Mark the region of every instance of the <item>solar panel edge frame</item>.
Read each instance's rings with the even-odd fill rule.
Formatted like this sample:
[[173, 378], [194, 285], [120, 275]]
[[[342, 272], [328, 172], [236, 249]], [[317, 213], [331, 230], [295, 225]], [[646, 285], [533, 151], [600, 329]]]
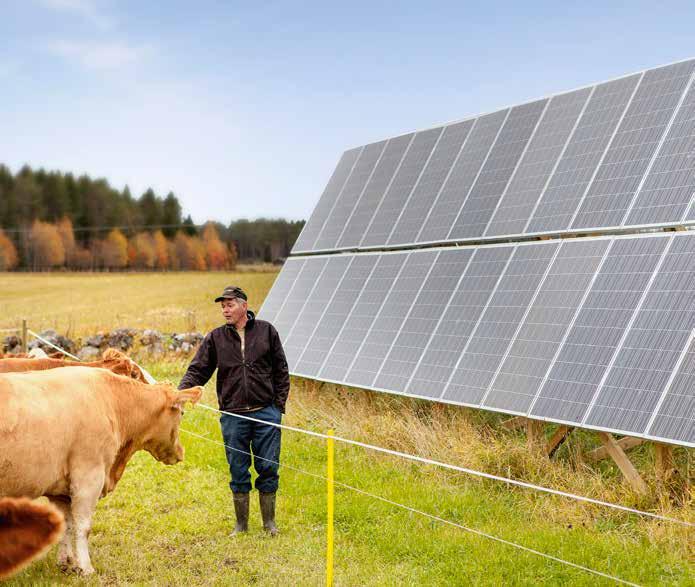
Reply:
[[547, 99], [541, 114], [531, 134], [528, 139], [520, 156], [504, 188], [492, 213], [481, 235], [481, 236], [485, 236], [490, 227], [495, 216], [516, 175], [521, 164], [544, 118], [553, 97]]
[[[436, 401], [450, 405], [475, 409], [480, 409], [513, 416], [526, 417], [525, 412], [503, 409], [495, 407], [488, 407], [482, 408], [476, 404], [461, 402], [456, 402], [444, 399], [438, 400], [428, 396], [391, 390], [374, 386], [357, 386], [346, 381], [310, 376], [297, 372], [291, 372], [292, 376], [314, 379], [322, 382], [393, 395], [408, 397], [414, 399], [429, 401]], [[660, 442], [677, 446], [683, 446], [695, 448], [695, 443], [688, 441], [676, 441], [667, 438], [628, 431], [591, 425], [580, 426], [575, 422], [567, 420], [553, 419], [539, 416], [532, 419], [553, 424], [564, 425], [615, 434], [640, 438], [647, 440]]]
[[620, 339], [614, 350], [609, 363], [605, 370], [601, 379], [598, 384], [583, 416], [580, 426], [584, 426], [595, 405], [595, 403], [600, 394], [620, 352], [630, 332], [648, 294], [673, 243], [673, 237], [667, 235], [667, 241], [658, 261], [656, 264], [640, 298], [632, 313], [630, 319], [624, 329]]
[[686, 84], [678, 102], [664, 130], [657, 146], [641, 179], [623, 216], [620, 227], [624, 227], [627, 220], [636, 202], [659, 155], [675, 120], [695, 79], [695, 70], [691, 74], [687, 84]]

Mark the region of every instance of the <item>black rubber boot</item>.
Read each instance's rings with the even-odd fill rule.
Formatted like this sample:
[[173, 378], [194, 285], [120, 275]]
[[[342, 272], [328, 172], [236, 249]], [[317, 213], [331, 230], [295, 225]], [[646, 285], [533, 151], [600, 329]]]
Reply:
[[259, 500], [264, 529], [272, 536], [276, 536], [279, 532], [275, 522], [275, 513], [276, 493], [265, 493], [259, 491]]
[[233, 498], [236, 521], [236, 525], [231, 535], [236, 535], [248, 531], [249, 505], [249, 493], [233, 493]]

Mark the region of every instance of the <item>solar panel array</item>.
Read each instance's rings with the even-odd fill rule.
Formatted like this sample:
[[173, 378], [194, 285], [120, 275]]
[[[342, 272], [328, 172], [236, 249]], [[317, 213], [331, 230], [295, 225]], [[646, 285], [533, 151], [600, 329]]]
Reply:
[[294, 247], [293, 254], [487, 240], [556, 233], [605, 231], [665, 224], [675, 225], [695, 222], [692, 198], [695, 188], [695, 158], [693, 154], [695, 131], [695, 60], [688, 60], [454, 123], [400, 136], [344, 152], [316, 207]]
[[276, 324], [284, 343], [291, 372], [300, 376], [563, 423], [695, 446], [695, 295], [695, 232], [660, 233], [372, 253], [349, 253], [288, 259], [259, 316]]
[[[664, 232], [665, 227], [695, 224], [695, 58], [442, 126], [396, 137], [345, 151], [259, 314], [279, 329], [293, 375], [695, 447], [695, 230]], [[567, 237], [597, 232], [603, 236]], [[546, 235], [565, 238], [534, 239]]]

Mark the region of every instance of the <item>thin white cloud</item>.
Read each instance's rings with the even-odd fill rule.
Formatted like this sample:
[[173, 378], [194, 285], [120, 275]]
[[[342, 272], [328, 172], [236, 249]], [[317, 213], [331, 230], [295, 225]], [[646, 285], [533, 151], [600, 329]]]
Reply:
[[105, 13], [95, 0], [40, 0], [43, 5], [53, 10], [61, 12], [67, 12], [78, 15], [100, 28], [104, 30], [113, 28], [115, 24], [113, 17]]
[[49, 53], [77, 64], [87, 69], [96, 70], [106, 70], [117, 69], [137, 64], [152, 51], [149, 46], [133, 46], [118, 42], [79, 42], [62, 40], [51, 43], [47, 46]]

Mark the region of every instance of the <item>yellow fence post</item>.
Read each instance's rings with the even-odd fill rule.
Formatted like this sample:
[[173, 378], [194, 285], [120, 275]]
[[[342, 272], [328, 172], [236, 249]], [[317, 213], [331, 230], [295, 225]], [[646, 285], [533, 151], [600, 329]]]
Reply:
[[327, 441], [327, 540], [326, 563], [326, 583], [327, 587], [332, 587], [333, 583], [334, 521], [334, 442], [333, 438], [334, 434], [334, 430], [330, 429], [327, 433], [328, 436]]
[[23, 318], [21, 328], [21, 349], [23, 353], [26, 353], [28, 349], [28, 332], [27, 323], [26, 319]]

